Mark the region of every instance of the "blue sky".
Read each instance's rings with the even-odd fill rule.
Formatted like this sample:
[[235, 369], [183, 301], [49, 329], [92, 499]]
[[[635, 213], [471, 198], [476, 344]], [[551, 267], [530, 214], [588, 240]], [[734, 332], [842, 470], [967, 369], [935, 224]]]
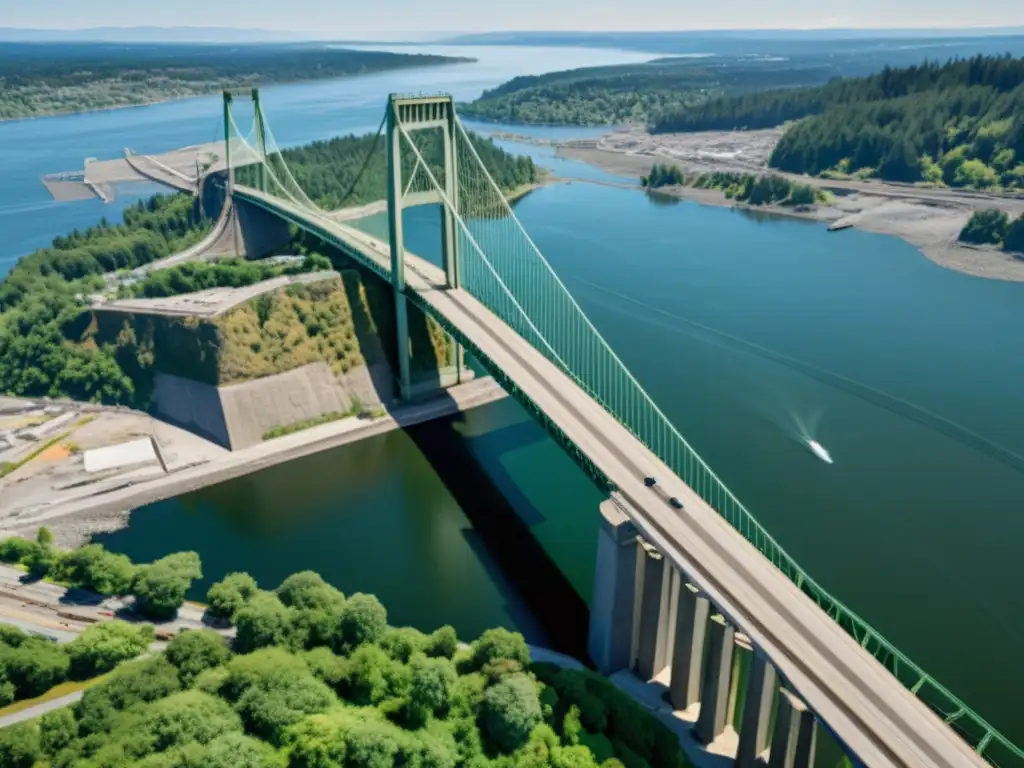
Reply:
[[358, 37], [373, 33], [402, 33], [435, 31], [536, 30], [791, 28], [860, 27], [916, 27], [1016, 26], [1024, 24], [1024, 0], [724, 0], [713, 2], [686, 0], [436, 0], [201, 0], [172, 0], [168, 3], [131, 0], [0, 0], [0, 27], [75, 28], [98, 26], [223, 26], [308, 31], [339, 37]]

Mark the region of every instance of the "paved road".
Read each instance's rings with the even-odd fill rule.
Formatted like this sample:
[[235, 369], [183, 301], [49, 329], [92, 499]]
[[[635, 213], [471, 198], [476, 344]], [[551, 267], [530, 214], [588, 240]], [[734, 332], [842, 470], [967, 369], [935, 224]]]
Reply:
[[61, 697], [56, 698], [2, 717], [0, 717], [0, 729], [42, 716], [48, 712], [72, 705], [83, 697], [83, 691], [76, 691]]
[[[431, 311], [446, 319], [508, 376], [619, 489], [614, 497], [645, 537], [710, 598], [717, 608], [764, 652], [814, 711], [859, 759], [873, 768], [888, 766], [943, 768], [987, 765], [972, 749], [902, 685], [624, 427], [555, 366], [466, 291], [445, 289], [442, 271], [408, 252], [406, 274], [409, 288], [419, 294]], [[313, 221], [299, 207], [244, 187], [236, 192], [286, 218], [307, 222], [313, 230], [327, 231], [349, 251], [374, 262], [377, 269], [388, 269], [388, 244], [342, 224], [320, 219]], [[680, 498], [686, 511], [673, 510], [663, 494]], [[659, 477], [660, 491], [645, 487], [643, 477]]]

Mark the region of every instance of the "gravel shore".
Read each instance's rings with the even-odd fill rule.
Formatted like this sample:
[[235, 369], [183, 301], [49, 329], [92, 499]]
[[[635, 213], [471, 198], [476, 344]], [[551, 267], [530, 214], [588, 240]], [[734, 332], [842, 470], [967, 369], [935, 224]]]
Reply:
[[[1024, 259], [994, 249], [965, 246], [957, 242], [958, 234], [975, 209], [998, 208], [1015, 217], [1024, 214], [1024, 199], [963, 190], [928, 188], [855, 180], [834, 181], [789, 174], [778, 175], [835, 192], [834, 204], [795, 208], [783, 206], [750, 206], [753, 210], [826, 222], [837, 228], [855, 227], [867, 231], [900, 237], [918, 248], [925, 256], [943, 267], [980, 277], [1024, 282]], [[558, 143], [557, 156], [587, 163], [609, 173], [638, 179], [649, 172], [653, 162], [673, 163], [690, 172], [727, 171], [762, 173], [782, 130], [650, 135], [638, 127], [608, 134], [596, 140]], [[663, 187], [656, 192], [712, 206], [743, 207], [719, 191], [680, 187]]]

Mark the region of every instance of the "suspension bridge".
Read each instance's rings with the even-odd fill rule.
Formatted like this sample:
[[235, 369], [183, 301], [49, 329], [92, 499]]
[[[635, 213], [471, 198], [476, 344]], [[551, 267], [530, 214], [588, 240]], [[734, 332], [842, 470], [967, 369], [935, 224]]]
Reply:
[[[605, 674], [628, 668], [644, 681], [660, 680], [680, 718], [693, 720], [693, 734], [712, 751], [717, 743], [743, 767], [766, 757], [770, 766], [812, 765], [818, 725], [832, 733], [855, 764], [871, 766], [933, 766], [1024, 765], [1024, 753], [806, 574], [691, 448], [595, 329], [521, 225], [447, 96], [392, 96], [362, 168], [386, 162], [386, 180], [375, 209], [388, 212], [387, 238], [318, 205], [303, 189], [277, 145], [255, 91], [253, 129], [243, 134], [235, 123], [232, 93], [225, 93], [224, 110], [226, 185], [229, 203], [288, 223], [337, 249], [393, 286], [397, 335], [397, 375], [402, 393], [412, 392], [407, 324], [410, 304], [438, 323], [450, 336], [457, 357], [465, 349], [522, 405], [609, 496], [603, 507], [589, 641], [591, 657]], [[441, 220], [441, 264], [434, 264], [405, 247], [402, 210], [419, 205], [438, 206]], [[750, 641], [752, 664], [744, 701], [736, 702], [733, 659], [737, 631]], [[739, 713], [738, 734], [727, 723], [730, 706]]]

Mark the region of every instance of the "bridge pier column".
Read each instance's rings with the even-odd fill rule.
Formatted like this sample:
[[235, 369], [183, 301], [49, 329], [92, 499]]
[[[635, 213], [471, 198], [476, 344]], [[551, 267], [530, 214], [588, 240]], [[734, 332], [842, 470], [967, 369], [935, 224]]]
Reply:
[[707, 598], [700, 595], [696, 587], [687, 583], [681, 583], [679, 590], [676, 612], [676, 622], [670, 686], [670, 701], [677, 710], [685, 710], [700, 700], [700, 685], [710, 604]]
[[796, 695], [783, 688], [780, 692], [779, 705], [773, 733], [768, 764], [770, 768], [811, 768], [814, 762], [816, 742], [816, 721], [814, 715]]
[[777, 684], [776, 671], [762, 651], [755, 649], [745, 698], [739, 735], [738, 749], [735, 764], [738, 768], [754, 768], [758, 763], [758, 758], [767, 748], [770, 722]]
[[637, 529], [622, 510], [609, 499], [600, 504], [600, 528], [598, 536], [596, 569], [588, 632], [588, 653], [600, 672], [606, 676], [630, 667], [632, 656], [638, 563]]
[[669, 617], [668, 602], [672, 573], [672, 568], [666, 569], [664, 557], [650, 544], [641, 539], [640, 550], [643, 564], [639, 622], [636, 646], [636, 673], [644, 682], [653, 679], [666, 666], [667, 626]]
[[735, 629], [720, 615], [716, 615], [711, 618], [708, 640], [709, 645], [707, 663], [704, 672], [700, 710], [694, 732], [698, 740], [706, 745], [710, 744], [725, 731], [727, 714], [735, 637]]

